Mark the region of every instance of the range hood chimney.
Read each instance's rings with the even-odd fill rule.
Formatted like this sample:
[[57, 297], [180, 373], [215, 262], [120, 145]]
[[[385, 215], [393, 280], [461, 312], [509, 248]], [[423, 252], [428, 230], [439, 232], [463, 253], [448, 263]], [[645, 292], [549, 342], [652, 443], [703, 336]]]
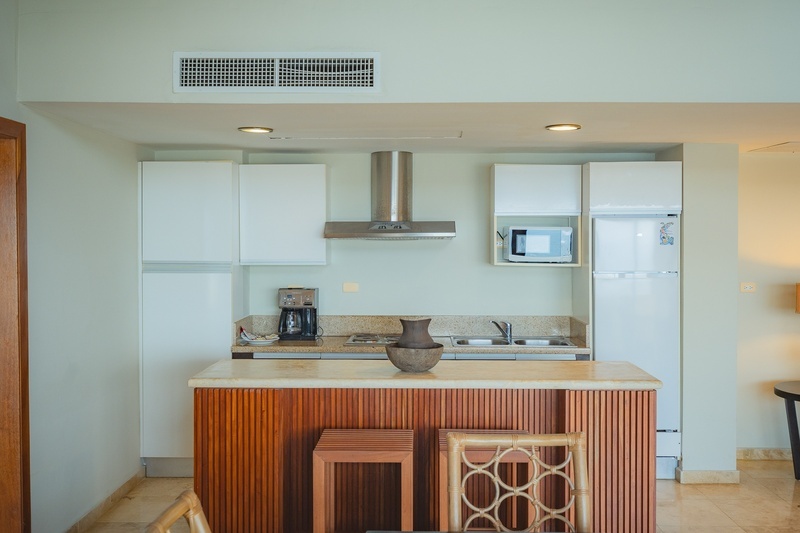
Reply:
[[392, 151], [372, 152], [371, 163], [371, 211], [372, 221], [354, 222], [327, 222], [324, 231], [324, 237], [334, 239], [443, 239], [455, 237], [455, 221], [427, 222], [412, 221], [412, 156], [411, 152]]

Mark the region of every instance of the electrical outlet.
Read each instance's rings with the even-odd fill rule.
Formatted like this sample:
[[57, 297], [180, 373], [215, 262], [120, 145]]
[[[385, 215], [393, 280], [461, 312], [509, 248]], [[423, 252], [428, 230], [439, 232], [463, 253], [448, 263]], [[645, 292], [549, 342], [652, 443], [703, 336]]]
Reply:
[[752, 293], [756, 292], [756, 283], [754, 282], [742, 282], [740, 285], [740, 292], [745, 293]]
[[352, 293], [359, 292], [359, 284], [354, 282], [344, 282], [342, 290], [346, 293]]

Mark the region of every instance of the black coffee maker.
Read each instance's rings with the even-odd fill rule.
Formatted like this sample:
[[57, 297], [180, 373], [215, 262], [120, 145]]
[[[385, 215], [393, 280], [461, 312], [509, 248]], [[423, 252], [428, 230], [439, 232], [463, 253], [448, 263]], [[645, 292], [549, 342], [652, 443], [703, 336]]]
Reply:
[[278, 292], [279, 305], [281, 309], [279, 320], [278, 332], [281, 340], [315, 340], [318, 332], [317, 314], [318, 288], [280, 288]]

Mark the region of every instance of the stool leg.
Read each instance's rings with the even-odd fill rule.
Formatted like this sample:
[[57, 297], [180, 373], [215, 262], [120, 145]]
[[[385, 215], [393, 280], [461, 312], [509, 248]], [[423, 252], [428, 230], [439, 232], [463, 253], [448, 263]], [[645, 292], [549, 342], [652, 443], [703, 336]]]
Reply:
[[326, 509], [327, 498], [326, 493], [326, 463], [314, 453], [313, 460], [313, 533], [325, 533]]
[[795, 401], [786, 397], [785, 402], [788, 424], [790, 440], [792, 454], [795, 479], [800, 481], [800, 432], [798, 429], [798, 422], [796, 412]]
[[313, 458], [313, 533], [333, 533], [335, 526], [335, 488], [334, 484], [335, 480], [334, 473], [335, 463], [325, 461], [315, 454]]
[[335, 481], [335, 471], [336, 463], [332, 462], [326, 462], [325, 465], [325, 506], [325, 528], [325, 533], [334, 533], [335, 529], [335, 516], [336, 512], [335, 501], [336, 488]]
[[401, 476], [401, 530], [410, 531], [414, 529], [413, 522], [413, 506], [414, 502], [413, 481], [413, 454], [411, 454], [400, 462]]

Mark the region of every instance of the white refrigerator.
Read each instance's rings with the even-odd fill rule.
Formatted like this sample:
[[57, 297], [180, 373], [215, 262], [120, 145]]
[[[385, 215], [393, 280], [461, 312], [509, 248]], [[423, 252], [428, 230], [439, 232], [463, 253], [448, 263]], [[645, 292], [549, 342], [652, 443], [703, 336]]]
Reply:
[[670, 469], [669, 463], [677, 463], [680, 452], [680, 235], [679, 216], [613, 216], [593, 218], [592, 268], [593, 314], [592, 322], [594, 359], [598, 361], [629, 361], [663, 382], [663, 388], [657, 391], [657, 456], [674, 458], [661, 468]]

